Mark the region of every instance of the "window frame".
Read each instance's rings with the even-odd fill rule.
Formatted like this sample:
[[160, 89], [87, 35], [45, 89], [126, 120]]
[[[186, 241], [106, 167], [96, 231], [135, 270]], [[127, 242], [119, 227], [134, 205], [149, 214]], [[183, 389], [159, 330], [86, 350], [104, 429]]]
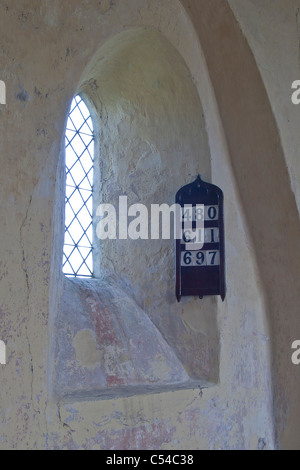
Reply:
[[[94, 244], [93, 240], [94, 236], [93, 218], [95, 169], [95, 120], [91, 108], [90, 102], [85, 95], [79, 92], [74, 94], [70, 105], [65, 127], [64, 142], [64, 169], [65, 173], [64, 186], [65, 190], [64, 211], [64, 240], [63, 245], [62, 268], [63, 273], [66, 277], [75, 278], [94, 278], [94, 260], [93, 258]], [[84, 175], [83, 178], [77, 185], [71, 171], [79, 164]], [[78, 109], [83, 119], [82, 125], [77, 125], [72, 119], [72, 114]], [[72, 142], [78, 136], [85, 149], [81, 152], [73, 148]], [[82, 234], [79, 239], [75, 238], [74, 234], [70, 228], [74, 223], [82, 229]], [[89, 213], [89, 219], [84, 227], [79, 217], [82, 210]], [[81, 206], [74, 209], [70, 201], [71, 197], [75, 200], [74, 195], [81, 199]], [[69, 258], [77, 253], [77, 260], [80, 255], [82, 263], [78, 262], [77, 267], [73, 266]], [[75, 161], [70, 165], [68, 161], [67, 151], [69, 146], [75, 157]], [[85, 158], [87, 151], [91, 160], [91, 164], [86, 169], [81, 160]], [[85, 179], [91, 184], [89, 188], [80, 186]], [[82, 132], [81, 130], [87, 125], [91, 134]], [[88, 143], [83, 140], [82, 136], [91, 137]], [[82, 239], [88, 242], [88, 246], [80, 245]], [[90, 193], [86, 199], [83, 196], [84, 191]], [[70, 139], [67, 134], [74, 132], [74, 136]], [[73, 128], [68, 128], [70, 121]], [[81, 109], [83, 102], [84, 114]], [[68, 184], [71, 178], [73, 184]], [[89, 149], [92, 144], [92, 153]], [[89, 174], [93, 175], [89, 180]], [[68, 188], [72, 189], [70, 194]], [[69, 246], [69, 250], [65, 249]], [[88, 207], [88, 202], [91, 207]], [[69, 266], [71, 270], [67, 269]]]

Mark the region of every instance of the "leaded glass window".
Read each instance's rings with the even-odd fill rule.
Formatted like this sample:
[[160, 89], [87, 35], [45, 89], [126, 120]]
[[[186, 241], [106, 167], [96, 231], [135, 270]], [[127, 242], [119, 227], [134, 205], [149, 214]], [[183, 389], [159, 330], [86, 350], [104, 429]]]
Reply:
[[93, 277], [92, 242], [92, 232], [93, 234], [92, 219], [93, 172], [94, 156], [94, 135], [92, 119], [89, 111], [85, 103], [81, 97], [78, 95], [73, 98], [68, 118], [65, 135], [65, 157], [66, 179], [65, 214], [65, 231], [63, 257], [63, 271], [66, 276], [73, 277]]

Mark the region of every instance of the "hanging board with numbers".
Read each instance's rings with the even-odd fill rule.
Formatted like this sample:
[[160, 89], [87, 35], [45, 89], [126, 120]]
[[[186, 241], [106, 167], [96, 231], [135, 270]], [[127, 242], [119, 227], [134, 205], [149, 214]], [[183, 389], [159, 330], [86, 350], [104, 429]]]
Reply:
[[175, 201], [180, 207], [180, 234], [176, 240], [176, 296], [178, 301], [184, 296], [197, 296], [201, 297], [209, 295], [220, 295], [223, 301], [225, 297], [225, 271], [223, 200], [223, 191], [215, 185], [202, 181], [199, 175], [194, 182], [183, 187], [177, 192]]

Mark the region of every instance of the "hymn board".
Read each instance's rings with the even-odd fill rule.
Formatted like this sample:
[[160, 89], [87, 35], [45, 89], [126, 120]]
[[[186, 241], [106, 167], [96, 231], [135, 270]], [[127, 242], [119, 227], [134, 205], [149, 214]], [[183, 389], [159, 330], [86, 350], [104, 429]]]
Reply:
[[199, 175], [194, 182], [183, 187], [177, 192], [175, 202], [180, 206], [180, 230], [180, 236], [176, 240], [176, 295], [178, 302], [182, 296], [196, 296], [201, 297], [211, 295], [220, 295], [223, 301], [225, 297], [225, 269], [224, 236], [223, 193], [217, 186], [204, 182]]

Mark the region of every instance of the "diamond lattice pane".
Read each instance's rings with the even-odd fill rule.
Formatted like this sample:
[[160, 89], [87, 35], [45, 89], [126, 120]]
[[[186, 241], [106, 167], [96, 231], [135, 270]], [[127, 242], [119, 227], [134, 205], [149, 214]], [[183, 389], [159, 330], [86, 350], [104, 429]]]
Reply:
[[94, 147], [94, 137], [92, 120], [88, 109], [81, 97], [76, 96], [72, 102], [67, 122], [65, 137], [66, 192], [65, 211], [65, 231], [63, 261], [63, 271], [66, 276], [73, 277], [92, 277], [93, 273], [92, 256], [92, 203], [93, 181]]

